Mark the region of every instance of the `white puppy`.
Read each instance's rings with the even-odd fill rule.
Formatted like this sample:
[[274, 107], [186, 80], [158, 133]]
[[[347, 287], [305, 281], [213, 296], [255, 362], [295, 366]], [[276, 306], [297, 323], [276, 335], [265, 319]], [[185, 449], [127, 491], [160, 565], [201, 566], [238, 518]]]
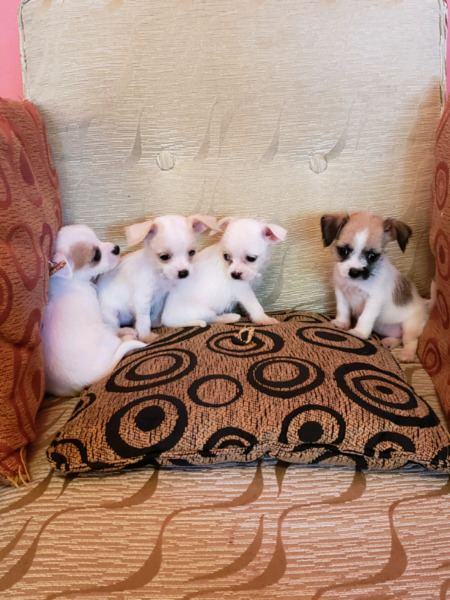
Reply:
[[[324, 245], [329, 246], [334, 243], [337, 262], [334, 269], [334, 277], [336, 301], [336, 319], [332, 322], [335, 326], [363, 339], [368, 338], [372, 331], [386, 337], [381, 342], [392, 349], [402, 341], [403, 348], [398, 358], [403, 361], [413, 361], [419, 337], [427, 320], [433, 304], [433, 300], [426, 300], [420, 297], [413, 283], [398, 271], [390, 262], [384, 252], [384, 247], [389, 241], [396, 240], [403, 252], [412, 233], [409, 226], [398, 220], [381, 218], [368, 212], [358, 212], [350, 214], [323, 215], [321, 219], [321, 226]], [[356, 325], [350, 330], [352, 317], [356, 318]]]
[[218, 229], [224, 232], [219, 241], [201, 251], [194, 260], [192, 277], [184, 281], [168, 294], [161, 320], [165, 326], [206, 326], [207, 322], [221, 321], [231, 323], [239, 320], [240, 315], [230, 312], [235, 304], [240, 304], [253, 322], [263, 324], [274, 324], [279, 322], [265, 314], [250, 285], [260, 277], [269, 257], [271, 247], [286, 238], [286, 230], [277, 225], [263, 223], [254, 219], [234, 218], [225, 218], [218, 222]]
[[192, 259], [196, 252], [198, 234], [216, 226], [216, 220], [212, 217], [197, 215], [186, 217], [178, 215], [167, 215], [126, 227], [128, 245], [133, 246], [144, 240], [144, 247], [130, 254], [122, 259], [117, 269], [100, 277], [97, 284], [100, 305], [104, 321], [116, 328], [123, 324], [133, 322], [139, 338], [148, 343], [157, 336], [151, 332], [151, 323], [159, 325], [158, 318], [166, 295], [177, 282], [189, 277]]
[[58, 395], [75, 395], [80, 389], [107, 374], [127, 352], [146, 345], [134, 339], [120, 339], [102, 320], [95, 286], [91, 281], [99, 275], [114, 268], [118, 264], [119, 247], [111, 243], [100, 242], [92, 230], [85, 225], [70, 225], [62, 228], [56, 237], [53, 261], [61, 267], [50, 276], [49, 297], [44, 313], [41, 332], [43, 345], [47, 392]]

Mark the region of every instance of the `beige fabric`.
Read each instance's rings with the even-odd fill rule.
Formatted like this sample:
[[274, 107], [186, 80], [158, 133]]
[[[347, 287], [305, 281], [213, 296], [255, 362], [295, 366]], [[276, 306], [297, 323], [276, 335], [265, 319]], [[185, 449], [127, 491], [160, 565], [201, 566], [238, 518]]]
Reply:
[[[0, 538], [0, 595], [3, 600], [48, 600], [58, 597], [99, 600], [180, 600], [190, 598], [256, 600], [390, 600], [394, 598], [417, 600], [445, 597], [440, 591], [448, 589], [450, 556], [449, 535], [450, 509], [448, 476], [421, 472], [359, 473], [347, 468], [286, 466], [273, 464], [155, 471], [151, 468], [105, 476], [66, 478], [51, 473], [44, 452], [52, 436], [69, 416], [76, 400], [46, 400], [38, 416], [38, 438], [30, 450], [31, 488], [0, 488], [0, 512], [2, 523]], [[435, 410], [439, 410], [429, 378], [419, 364], [405, 366], [407, 378]]]
[[318, 310], [330, 307], [332, 295], [328, 283], [332, 260], [321, 246], [319, 216], [325, 212], [365, 209], [405, 219], [415, 232], [405, 257], [394, 246], [389, 252], [405, 274], [410, 274], [423, 294], [428, 294], [432, 259], [428, 248], [429, 202], [433, 144], [443, 93], [443, 39], [444, 0], [410, 0], [278, 1], [234, 0], [207, 1], [141, 0], [25, 0], [20, 12], [25, 92], [45, 115], [61, 181], [65, 223], [87, 222], [101, 235], [123, 243], [123, 226], [147, 216], [169, 212], [249, 215], [277, 222], [289, 229], [289, 241], [277, 250], [258, 294], [267, 309], [299, 307]]

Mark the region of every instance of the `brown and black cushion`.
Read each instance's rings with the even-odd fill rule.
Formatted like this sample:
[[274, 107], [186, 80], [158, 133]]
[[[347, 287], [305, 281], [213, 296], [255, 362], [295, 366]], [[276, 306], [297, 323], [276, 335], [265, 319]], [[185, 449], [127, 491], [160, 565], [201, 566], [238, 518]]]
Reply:
[[352, 465], [362, 469], [392, 469], [414, 464], [433, 470], [450, 471], [448, 435], [430, 406], [405, 382], [401, 369], [388, 351], [373, 340], [364, 341], [332, 327], [327, 317], [312, 313], [295, 312], [277, 316], [285, 321], [272, 327], [214, 324], [204, 329], [192, 328], [167, 331], [153, 344], [126, 357], [111, 374], [85, 390], [71, 418], [54, 439], [48, 451], [49, 462], [63, 473], [118, 469], [145, 464], [179, 466], [231, 462], [250, 462], [264, 456], [295, 463]]

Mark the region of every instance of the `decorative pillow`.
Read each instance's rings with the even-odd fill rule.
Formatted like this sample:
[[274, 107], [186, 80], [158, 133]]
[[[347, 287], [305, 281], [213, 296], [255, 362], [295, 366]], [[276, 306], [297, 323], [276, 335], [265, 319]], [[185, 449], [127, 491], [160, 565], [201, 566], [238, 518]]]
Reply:
[[44, 375], [40, 333], [41, 318], [48, 292], [48, 260], [51, 255], [54, 239], [61, 222], [61, 205], [58, 179], [47, 141], [43, 119], [35, 107], [28, 102], [11, 101], [0, 99], [0, 476], [15, 483], [28, 478], [24, 448], [35, 436], [35, 416], [44, 393]]
[[437, 299], [435, 308], [432, 312], [419, 342], [418, 354], [424, 366], [432, 378], [447, 420], [450, 424], [450, 209], [449, 186], [450, 148], [450, 103], [447, 103], [438, 128], [435, 152], [435, 166], [434, 179], [432, 187], [432, 207], [430, 237], [430, 245], [435, 258], [436, 267], [435, 276]]
[[56, 436], [48, 450], [48, 458], [55, 468], [65, 472], [118, 469], [135, 465], [181, 465], [252, 461], [266, 454], [288, 462], [350, 464], [362, 468], [391, 469], [414, 463], [433, 470], [450, 470], [448, 435], [430, 406], [405, 382], [401, 370], [389, 352], [374, 341], [364, 341], [333, 328], [326, 317], [311, 313], [285, 313], [282, 324], [264, 327], [239, 324], [234, 325], [214, 324], [205, 329], [193, 328], [171, 331], [146, 348], [132, 353], [121, 362], [113, 373], [84, 391], [72, 417]]

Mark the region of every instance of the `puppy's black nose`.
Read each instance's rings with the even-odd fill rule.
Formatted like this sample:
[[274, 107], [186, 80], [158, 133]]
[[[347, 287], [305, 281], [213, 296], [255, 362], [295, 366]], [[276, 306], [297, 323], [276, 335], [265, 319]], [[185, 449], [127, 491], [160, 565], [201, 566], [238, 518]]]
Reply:
[[180, 278], [180, 279], [188, 277], [189, 273], [189, 271], [187, 270], [182, 270], [178, 272], [178, 278]]
[[120, 247], [117, 245], [115, 245], [112, 251], [113, 254], [115, 255], [119, 255], [120, 253]]
[[232, 272], [231, 275], [232, 278], [238, 280], [240, 280], [242, 275], [242, 273], [238, 272]]
[[351, 268], [349, 271], [349, 275], [351, 278], [355, 278], [355, 279], [361, 276], [362, 276], [362, 270], [354, 268]]
[[362, 269], [351, 268], [349, 271], [349, 275], [350, 277], [355, 279], [360, 277], [365, 280], [368, 279], [368, 278], [370, 274], [370, 270], [366, 267]]

